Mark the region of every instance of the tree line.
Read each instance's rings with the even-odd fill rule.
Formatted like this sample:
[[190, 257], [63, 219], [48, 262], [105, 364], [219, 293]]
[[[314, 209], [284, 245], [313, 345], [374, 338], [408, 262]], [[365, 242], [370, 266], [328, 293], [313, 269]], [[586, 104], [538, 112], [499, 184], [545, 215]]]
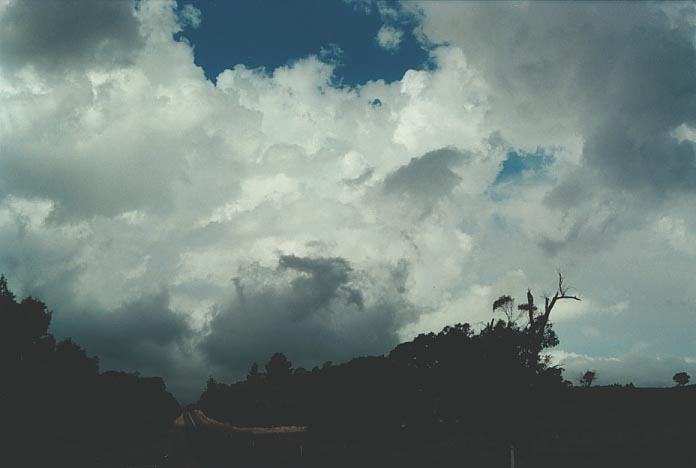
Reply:
[[293, 369], [289, 360], [281, 353], [275, 353], [261, 373], [257, 364], [253, 364], [245, 380], [229, 385], [210, 379], [197, 404], [210, 416], [234, 423], [247, 425], [304, 424], [316, 433], [331, 437], [371, 440], [421, 438], [455, 430], [482, 433], [494, 432], [499, 437], [514, 441], [530, 434], [536, 421], [540, 420], [549, 404], [563, 395], [570, 383], [563, 380], [561, 367], [552, 365], [544, 351], [559, 343], [550, 320], [552, 310], [561, 300], [581, 300], [569, 293], [560, 274], [557, 290], [553, 296], [545, 298], [540, 311], [530, 290], [527, 294], [527, 302], [516, 306], [511, 296], [501, 296], [493, 305], [493, 313], [503, 318], [493, 319], [477, 332], [467, 323], [446, 327], [438, 333], [421, 334], [412, 340], [397, 346], [386, 355], [359, 357], [339, 365], [327, 363], [310, 371], [302, 368]]
[[[262, 369], [255, 362], [244, 380], [226, 385], [210, 378], [198, 402], [199, 407], [211, 417], [238, 425], [306, 425], [316, 436], [338, 441], [350, 441], [372, 444], [420, 442], [450, 434], [463, 434], [476, 440], [498, 442], [501, 446], [530, 447], [544, 445], [543, 438], [581, 446], [588, 450], [597, 450], [598, 439], [592, 434], [604, 432], [601, 439], [637, 446], [652, 454], [683, 449], [678, 438], [694, 432], [692, 422], [696, 416], [696, 402], [687, 372], [678, 372], [674, 377], [677, 389], [638, 389], [631, 384], [589, 388], [599, 375], [590, 369], [580, 377], [578, 388], [562, 377], [562, 368], [551, 363], [548, 350], [560, 343], [551, 323], [552, 311], [563, 301], [579, 301], [565, 285], [563, 276], [559, 274], [556, 292], [538, 303], [531, 291], [527, 291], [526, 301], [519, 305], [509, 296], [501, 296], [492, 305], [493, 318], [478, 332], [466, 323], [446, 327], [438, 333], [423, 334], [397, 346], [385, 355], [358, 357], [339, 365], [328, 362], [312, 369], [294, 368], [283, 353], [275, 353]], [[663, 438], [667, 427], [672, 437], [668, 440]]]
[[0, 438], [2, 458], [10, 466], [61, 466], [64, 437], [71, 435], [101, 443], [140, 437], [169, 428], [180, 411], [178, 402], [166, 389], [163, 379], [156, 377], [142, 377], [136, 373], [118, 372], [99, 372], [99, 358], [87, 355], [83, 348], [69, 338], [58, 342], [49, 331], [52, 315], [43, 302], [30, 296], [20, 300], [9, 290], [6, 278], [0, 275], [0, 374], [2, 378], [0, 397], [4, 427], [9, 429], [6, 436]]

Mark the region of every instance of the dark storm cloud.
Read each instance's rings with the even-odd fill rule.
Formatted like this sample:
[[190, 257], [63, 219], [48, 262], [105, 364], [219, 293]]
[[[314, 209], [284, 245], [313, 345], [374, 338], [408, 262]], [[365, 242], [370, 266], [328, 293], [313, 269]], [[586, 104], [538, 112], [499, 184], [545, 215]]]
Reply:
[[[427, 12], [425, 30], [435, 41], [449, 41], [462, 49], [472, 66], [483, 71], [491, 87], [496, 108], [492, 114], [506, 136], [511, 132], [505, 128], [524, 128], [537, 135], [537, 144], [542, 143], [544, 133], [553, 138], [563, 132], [580, 134], [584, 141], [584, 165], [592, 171], [591, 179], [613, 188], [644, 192], [656, 197], [672, 190], [696, 190], [696, 160], [692, 143], [680, 143], [669, 134], [681, 124], [694, 125], [696, 116], [696, 51], [693, 45], [693, 28], [685, 15], [676, 10], [669, 16], [662, 7], [675, 9], [687, 6], [638, 3], [499, 3], [491, 4], [424, 5]], [[585, 190], [591, 193], [593, 184], [585, 184]]]
[[384, 191], [389, 194], [396, 194], [407, 195], [415, 199], [430, 203], [450, 193], [459, 183], [462, 179], [451, 169], [467, 160], [467, 155], [455, 149], [449, 148], [442, 148], [428, 153], [418, 158], [412, 158], [408, 164], [399, 168], [384, 179]]
[[280, 257], [277, 269], [268, 269], [257, 266], [248, 267], [234, 283], [237, 295], [229, 303], [218, 308], [209, 326], [209, 332], [199, 347], [221, 377], [237, 378], [255, 361], [265, 361], [276, 351], [285, 352], [297, 365], [310, 366], [327, 360], [340, 361], [359, 355], [385, 353], [399, 341], [397, 332], [402, 325], [415, 317], [413, 307], [401, 296], [404, 265], [400, 265], [396, 278], [386, 289], [376, 287], [366, 273], [354, 271], [346, 260], [341, 258], [310, 258], [291, 255]]
[[185, 318], [171, 310], [169, 302], [169, 295], [165, 290], [156, 294], [146, 295], [124, 304], [112, 311], [96, 310], [82, 313], [59, 314], [54, 317], [54, 330], [58, 336], [71, 336], [87, 350], [89, 354], [97, 354], [105, 367], [110, 368], [155, 372], [166, 372], [175, 366], [175, 351], [190, 335], [191, 331]]
[[328, 305], [331, 300], [340, 296], [347, 304], [354, 304], [362, 311], [364, 304], [361, 292], [349, 285], [350, 281], [349, 276], [352, 270], [348, 262], [341, 258], [306, 258], [293, 255], [284, 255], [279, 257], [279, 267], [290, 269], [303, 274], [298, 276], [291, 281], [293, 296], [288, 305], [290, 310], [295, 317], [301, 318], [306, 314], [315, 312]]
[[[589, 166], [595, 170], [611, 186], [627, 189], [636, 192], [647, 192], [646, 195], [661, 196], [677, 191], [694, 191], [696, 187], [696, 153], [694, 144], [689, 141], [679, 141], [668, 133], [675, 127], [645, 128], [631, 120], [629, 116], [614, 116], [616, 117], [591, 133], [586, 143], [583, 153]], [[618, 122], [623, 118], [630, 121]], [[677, 120], [672, 124], [679, 125]]]
[[70, 0], [14, 0], [6, 8], [0, 19], [0, 61], [4, 67], [15, 68], [32, 65], [41, 70], [50, 71], [78, 69], [95, 65], [106, 66], [127, 61], [142, 42], [132, 0], [92, 0], [88, 1]]

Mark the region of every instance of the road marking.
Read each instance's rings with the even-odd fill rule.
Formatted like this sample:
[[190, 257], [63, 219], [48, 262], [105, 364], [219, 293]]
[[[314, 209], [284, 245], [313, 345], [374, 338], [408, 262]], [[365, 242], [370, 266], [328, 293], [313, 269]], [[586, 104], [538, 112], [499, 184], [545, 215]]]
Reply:
[[190, 412], [187, 412], [186, 414], [189, 418], [189, 420], [191, 423], [194, 429], [198, 428], [197, 427], [197, 425], [194, 420]]

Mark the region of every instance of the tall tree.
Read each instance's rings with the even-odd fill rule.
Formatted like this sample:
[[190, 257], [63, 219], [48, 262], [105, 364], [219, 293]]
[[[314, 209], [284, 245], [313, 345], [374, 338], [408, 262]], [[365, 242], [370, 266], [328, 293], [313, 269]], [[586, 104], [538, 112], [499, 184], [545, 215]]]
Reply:
[[573, 300], [580, 301], [581, 299], [575, 295], [569, 294], [569, 288], [564, 283], [564, 278], [560, 270], [558, 273], [558, 284], [557, 289], [552, 297], [545, 296], [544, 301], [544, 312], [539, 315], [535, 314], [539, 307], [535, 306], [533, 293], [528, 288], [527, 295], [527, 303], [518, 305], [519, 309], [528, 313], [528, 325], [533, 355], [538, 359], [539, 354], [544, 347], [545, 342], [549, 337], [549, 320], [552, 311], [559, 301], [564, 300]]
[[254, 362], [253, 362], [247, 375], [247, 379], [245, 379], [249, 382], [258, 382], [262, 380], [262, 376], [260, 372], [259, 371], [259, 367], [258, 363]]
[[278, 352], [273, 355], [265, 366], [268, 382], [275, 384], [280, 384], [285, 382], [292, 376], [292, 364], [283, 353]]
[[590, 387], [592, 384], [597, 378], [598, 377], [596, 371], [592, 370], [588, 370], [580, 377], [579, 382], [582, 386], [586, 387]]
[[502, 312], [506, 317], [508, 326], [511, 326], [520, 316], [515, 317], [514, 309], [514, 300], [511, 296], [507, 295], [503, 295], [498, 298], [493, 304], [493, 311], [494, 313], [498, 311]]
[[674, 374], [673, 379], [677, 386], [682, 387], [686, 385], [687, 385], [690, 380], [690, 377], [688, 373], [684, 372], [679, 372], [679, 373]]

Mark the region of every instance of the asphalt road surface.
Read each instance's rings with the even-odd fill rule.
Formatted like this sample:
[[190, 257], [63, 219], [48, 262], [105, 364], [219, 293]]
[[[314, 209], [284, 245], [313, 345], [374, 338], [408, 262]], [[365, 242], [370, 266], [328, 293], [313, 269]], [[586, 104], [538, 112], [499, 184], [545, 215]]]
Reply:
[[254, 462], [253, 444], [252, 435], [233, 435], [204, 423], [195, 411], [185, 411], [183, 415], [187, 435], [194, 456], [201, 468], [259, 468], [258, 464]]

